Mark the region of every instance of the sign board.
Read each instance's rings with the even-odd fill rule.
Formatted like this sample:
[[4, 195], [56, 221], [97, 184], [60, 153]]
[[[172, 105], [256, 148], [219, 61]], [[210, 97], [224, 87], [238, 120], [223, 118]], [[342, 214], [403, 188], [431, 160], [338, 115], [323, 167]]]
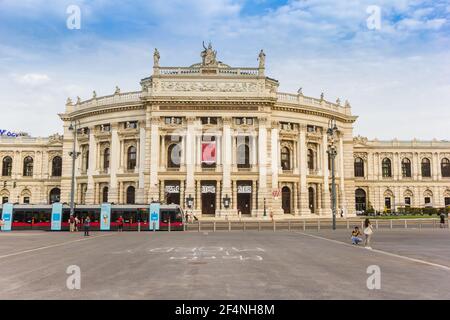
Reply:
[[159, 230], [160, 224], [160, 218], [159, 220], [160, 214], [159, 216], [160, 210], [160, 203], [151, 203], [150, 206], [150, 218], [149, 229], [152, 230]]
[[12, 222], [13, 216], [13, 204], [9, 203], [4, 203], [6, 204], [3, 204], [2, 218], [3, 222], [3, 226], [1, 227], [2, 231], [11, 231]]
[[216, 142], [214, 141], [210, 141], [206, 142], [202, 142], [201, 146], [202, 156], [202, 163], [208, 164], [212, 164], [216, 163]]
[[109, 230], [110, 230], [111, 216], [111, 204], [107, 203], [103, 203], [101, 206], [101, 210], [100, 217], [101, 215], [100, 230], [104, 231]]
[[57, 202], [52, 204], [51, 224], [51, 230], [54, 231], [60, 231], [61, 229], [62, 215], [63, 207], [62, 203]]
[[213, 185], [202, 185], [201, 188], [201, 193], [216, 193], [216, 187]]
[[165, 192], [168, 193], [180, 193], [180, 186], [178, 185], [166, 185], [165, 188]]
[[280, 193], [280, 189], [275, 189], [272, 191], [272, 195], [274, 198], [278, 198], [279, 197], [281, 192]]
[[252, 193], [252, 186], [250, 185], [238, 185], [237, 192], [238, 193], [242, 194], [243, 193]]

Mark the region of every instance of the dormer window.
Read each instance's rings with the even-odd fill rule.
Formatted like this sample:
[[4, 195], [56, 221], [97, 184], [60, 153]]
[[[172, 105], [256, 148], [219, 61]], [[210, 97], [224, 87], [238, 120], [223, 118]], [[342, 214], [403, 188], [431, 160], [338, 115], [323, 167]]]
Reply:
[[291, 123], [281, 123], [281, 128], [284, 130], [292, 130], [293, 128], [293, 124]]
[[182, 118], [180, 117], [165, 117], [165, 120], [164, 121], [166, 125], [182, 124]]
[[235, 118], [235, 121], [236, 125], [253, 125], [253, 118], [250, 118], [242, 117], [240, 118]]
[[318, 131], [316, 126], [312, 125], [307, 125], [307, 132], [316, 132]]
[[137, 121], [129, 121], [125, 122], [125, 129], [137, 129], [138, 124]]
[[103, 132], [110, 132], [111, 128], [110, 124], [102, 124], [100, 127], [100, 131]]
[[202, 117], [201, 120], [202, 125], [217, 125], [218, 121], [218, 118], [216, 117]]

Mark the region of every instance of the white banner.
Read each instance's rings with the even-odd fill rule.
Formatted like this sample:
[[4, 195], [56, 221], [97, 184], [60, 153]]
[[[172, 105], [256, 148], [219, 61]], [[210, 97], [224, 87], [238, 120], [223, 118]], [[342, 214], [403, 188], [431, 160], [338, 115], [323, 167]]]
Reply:
[[252, 186], [250, 185], [238, 185], [237, 192], [238, 193], [252, 193]]
[[180, 189], [179, 185], [168, 185], [166, 186], [165, 187], [165, 192], [168, 193], [180, 193]]
[[216, 189], [214, 185], [203, 185], [201, 189], [201, 192], [204, 193], [215, 193], [216, 191]]

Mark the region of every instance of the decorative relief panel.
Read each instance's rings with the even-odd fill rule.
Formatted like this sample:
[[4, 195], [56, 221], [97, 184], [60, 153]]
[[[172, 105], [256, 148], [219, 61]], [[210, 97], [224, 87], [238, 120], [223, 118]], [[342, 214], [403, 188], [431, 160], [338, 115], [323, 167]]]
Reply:
[[157, 84], [157, 90], [163, 92], [175, 91], [190, 92], [259, 92], [258, 84], [251, 82], [241, 82], [237, 83], [225, 82], [200, 81], [194, 82], [185, 82], [165, 81]]
[[363, 152], [364, 153], [358, 153], [356, 152], [353, 154], [354, 158], [354, 159], [359, 158], [364, 159], [362, 160], [367, 161], [367, 157], [368, 157], [367, 153]]

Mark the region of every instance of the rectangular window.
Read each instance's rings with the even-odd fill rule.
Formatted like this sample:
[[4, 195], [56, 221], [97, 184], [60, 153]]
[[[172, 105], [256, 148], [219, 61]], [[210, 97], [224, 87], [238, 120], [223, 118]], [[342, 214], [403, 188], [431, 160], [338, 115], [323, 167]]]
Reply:
[[243, 117], [241, 118], [235, 118], [235, 121], [236, 125], [253, 125], [254, 121], [253, 122], [253, 118], [247, 118]]
[[25, 204], [29, 204], [30, 202], [30, 198], [28, 197], [24, 197], [23, 202]]
[[175, 124], [182, 124], [182, 118], [180, 117], [165, 117], [164, 122], [166, 122], [164, 123], [168, 125]]
[[391, 209], [391, 198], [389, 197], [385, 197], [385, 205], [386, 209]]
[[405, 207], [410, 207], [411, 203], [411, 198], [409, 197], [405, 197], [404, 202], [405, 200]]
[[125, 122], [125, 129], [136, 129], [137, 127], [137, 121], [127, 121], [129, 122]]
[[307, 132], [316, 132], [316, 126], [312, 125], [307, 125]]
[[4, 204], [8, 202], [9, 201], [8, 197], [2, 197], [2, 204]]
[[100, 126], [101, 133], [102, 132], [110, 132], [111, 127], [110, 124], [104, 124]]
[[431, 202], [431, 198], [429, 197], [425, 197], [424, 201], [426, 205], [427, 204], [430, 204]]
[[450, 206], [450, 197], [445, 197], [444, 199], [445, 203], [444, 201], [446, 207], [449, 206]]

